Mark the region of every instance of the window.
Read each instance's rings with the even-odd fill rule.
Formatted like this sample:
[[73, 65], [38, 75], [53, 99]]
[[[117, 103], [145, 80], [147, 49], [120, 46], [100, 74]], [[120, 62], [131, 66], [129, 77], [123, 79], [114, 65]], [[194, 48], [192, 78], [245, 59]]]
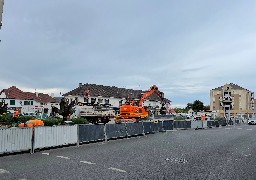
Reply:
[[15, 100], [10, 100], [10, 105], [15, 105]]
[[33, 101], [31, 101], [31, 105], [33, 105]]
[[103, 99], [98, 99], [98, 103], [102, 103], [103, 101]]
[[109, 104], [109, 99], [105, 99], [105, 104]]
[[24, 101], [24, 105], [30, 105], [30, 101]]

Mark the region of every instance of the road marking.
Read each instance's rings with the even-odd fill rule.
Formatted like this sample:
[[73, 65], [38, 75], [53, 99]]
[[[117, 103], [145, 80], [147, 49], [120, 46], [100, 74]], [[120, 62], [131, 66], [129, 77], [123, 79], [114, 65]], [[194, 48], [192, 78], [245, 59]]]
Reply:
[[49, 157], [49, 153], [41, 153], [44, 155], [48, 155]]
[[120, 172], [127, 173], [125, 170], [123, 170], [111, 167], [112, 168], [108, 168], [108, 169]]
[[10, 172], [4, 169], [0, 169], [0, 174], [9, 174]]
[[251, 129], [246, 129], [249, 130], [253, 130]]
[[60, 156], [56, 156], [56, 157], [64, 159], [71, 159], [68, 157]]
[[240, 130], [243, 128], [236, 128]]
[[97, 163], [94, 163], [86, 161], [81, 161], [79, 162], [91, 165], [95, 165]]
[[166, 130], [166, 132], [170, 132], [174, 131], [174, 132], [178, 130]]
[[232, 128], [226, 128], [224, 129], [230, 130]]

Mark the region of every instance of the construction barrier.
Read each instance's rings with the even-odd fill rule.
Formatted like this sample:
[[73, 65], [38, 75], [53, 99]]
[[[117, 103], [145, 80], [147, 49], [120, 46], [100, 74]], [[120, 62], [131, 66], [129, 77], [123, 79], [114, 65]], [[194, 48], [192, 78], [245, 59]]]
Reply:
[[145, 134], [152, 133], [152, 130], [151, 125], [154, 123], [150, 122], [143, 122], [144, 135]]
[[[158, 122], [157, 120], [156, 122], [152, 122], [151, 125], [151, 127], [152, 133], [159, 132], [159, 128], [160, 128], [162, 124], [162, 122], [160, 121]], [[159, 127], [159, 126], [160, 126], [160, 127]]]
[[191, 121], [174, 121], [174, 128], [179, 129], [186, 129], [191, 128]]
[[142, 135], [143, 133], [143, 126], [142, 122], [138, 122], [140, 123], [126, 123], [127, 135], [129, 136]]
[[122, 124], [106, 124], [105, 127], [106, 125], [105, 129], [106, 127], [105, 131], [106, 135], [105, 135], [107, 139], [118, 138], [122, 138], [127, 136], [126, 127], [125, 123], [120, 123]]
[[206, 121], [207, 123], [207, 127], [215, 127], [216, 126], [216, 122], [214, 121]]
[[154, 118], [157, 119], [173, 119], [174, 117], [174, 115], [154, 115]]
[[42, 148], [53, 147], [71, 144], [76, 144], [77, 142], [77, 125], [72, 125], [74, 126], [65, 126], [45, 127], [35, 127], [34, 130], [34, 144], [33, 149], [38, 149]]
[[196, 120], [198, 121], [191, 121], [191, 128], [194, 129], [202, 129], [203, 127], [203, 122], [200, 120]]
[[171, 120], [165, 120], [161, 123], [163, 123], [163, 130], [173, 130], [173, 121]]
[[0, 154], [7, 153], [19, 152], [23, 151], [32, 150], [32, 129], [30, 128], [21, 128], [23, 129], [17, 128], [10, 128], [6, 129], [0, 129]]
[[87, 142], [103, 140], [105, 139], [104, 125], [97, 125], [87, 124], [85, 125], [79, 125], [78, 128], [78, 134], [79, 140], [77, 140], [81, 143], [82, 142]]
[[205, 120], [203, 121], [202, 122], [202, 126], [203, 130], [205, 128], [207, 128], [207, 121]]

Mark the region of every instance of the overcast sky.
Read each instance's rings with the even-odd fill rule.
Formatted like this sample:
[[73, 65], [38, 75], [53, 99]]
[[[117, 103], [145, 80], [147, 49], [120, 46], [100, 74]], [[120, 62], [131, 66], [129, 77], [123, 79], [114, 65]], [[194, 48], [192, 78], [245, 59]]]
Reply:
[[256, 1], [250, 0], [132, 0], [5, 0], [3, 19], [3, 26], [0, 32], [0, 68], [0, 90], [15, 85], [22, 90], [53, 93], [57, 96], [60, 92], [65, 93], [77, 87], [79, 82], [98, 84], [146, 90], [153, 84], [157, 85], [161, 91], [165, 92], [165, 97], [173, 101], [174, 106], [183, 105], [198, 99], [206, 104], [210, 102], [209, 97], [210, 89], [232, 82], [252, 91], [256, 90]]

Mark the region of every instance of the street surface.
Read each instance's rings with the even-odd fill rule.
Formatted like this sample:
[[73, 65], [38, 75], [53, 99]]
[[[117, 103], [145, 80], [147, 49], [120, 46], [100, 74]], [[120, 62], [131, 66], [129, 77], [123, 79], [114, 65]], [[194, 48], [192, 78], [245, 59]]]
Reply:
[[208, 179], [212, 180], [223, 179], [242, 180], [240, 179], [256, 180], [256, 126], [242, 125], [240, 126], [232, 126], [202, 130], [186, 130], [170, 131], [162, 133], [151, 134], [128, 139], [112, 140], [106, 143], [102, 142], [88, 144], [84, 144], [79, 147], [74, 146], [40, 151], [32, 155], [28, 153], [5, 156], [0, 157], [0, 179], [21, 179], [25, 180], [40, 179], [59, 179], [63, 180], [78, 179], [119, 179], [163, 179], [167, 180], [175, 179], [179, 180], [186, 179]]

